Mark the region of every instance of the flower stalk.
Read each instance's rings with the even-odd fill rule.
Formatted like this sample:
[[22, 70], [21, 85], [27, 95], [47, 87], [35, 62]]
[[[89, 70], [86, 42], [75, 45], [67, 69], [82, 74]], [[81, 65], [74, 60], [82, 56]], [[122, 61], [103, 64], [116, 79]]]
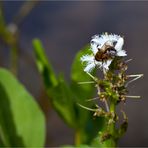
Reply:
[[[98, 97], [92, 98], [94, 99], [89, 99], [89, 101], [94, 101], [97, 99], [102, 102], [104, 103], [105, 108], [101, 107], [102, 106], [95, 104], [96, 108], [89, 108], [79, 104], [82, 108], [89, 110], [94, 112], [94, 116], [103, 117], [105, 120], [104, 126], [102, 131], [99, 132], [99, 136], [98, 137], [99, 141], [102, 146], [107, 146], [116, 147], [118, 141], [125, 132], [126, 132], [128, 124], [128, 119], [124, 111], [121, 110], [123, 117], [121, 120], [121, 124], [118, 129], [116, 126], [117, 122], [118, 124], [119, 118], [116, 109], [117, 105], [121, 103], [121, 102], [125, 102], [127, 98], [140, 98], [140, 96], [131, 96], [126, 94], [128, 94], [128, 90], [127, 86], [131, 83], [140, 78], [144, 75], [143, 74], [129, 75], [127, 75], [127, 70], [128, 66], [127, 65], [131, 60], [132, 59], [126, 60], [125, 61], [124, 57], [127, 56], [126, 52], [123, 48], [124, 41], [123, 37], [122, 37], [118, 35], [110, 34], [104, 33], [106, 34], [92, 36], [91, 45], [90, 51], [91, 49], [92, 53], [93, 54], [87, 55], [89, 54], [81, 56], [81, 60], [84, 65], [84, 71], [91, 77], [94, 82], [90, 82], [91, 84], [95, 84], [95, 86], [97, 90]], [[101, 79], [97, 77], [92, 75], [91, 73], [94, 69], [98, 70], [98, 67], [103, 73], [103, 78]], [[81, 82], [81, 84], [86, 84], [85, 82]], [[89, 84], [88, 81], [87, 84]]]

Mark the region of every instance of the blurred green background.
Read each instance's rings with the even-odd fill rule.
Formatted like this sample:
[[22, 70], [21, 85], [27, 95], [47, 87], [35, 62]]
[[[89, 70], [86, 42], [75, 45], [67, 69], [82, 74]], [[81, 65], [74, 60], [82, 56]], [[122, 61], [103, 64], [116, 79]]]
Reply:
[[[46, 50], [47, 55], [51, 62], [57, 74], [62, 72], [69, 81], [69, 77], [71, 65], [76, 53], [84, 46], [89, 43], [92, 35], [98, 34], [105, 32], [113, 33], [123, 35], [125, 39], [125, 43], [124, 47], [128, 54], [128, 58], [132, 58], [134, 60], [129, 63], [129, 67], [128, 74], [143, 73], [145, 77], [130, 85], [129, 95], [141, 95], [143, 99], [137, 100], [128, 99], [124, 107], [129, 119], [129, 124], [128, 131], [120, 141], [119, 146], [148, 146], [148, 109], [147, 90], [148, 86], [147, 82], [148, 66], [148, 57], [147, 59], [148, 52], [147, 48], [148, 38], [147, 36], [148, 32], [148, 2], [142, 2], [138, 1], [132, 2], [118, 2], [108, 1], [101, 2], [97, 1], [91, 2], [93, 1], [67, 1], [63, 2], [57, 1], [45, 1], [35, 2], [31, 1], [26, 4], [26, 8], [30, 8], [29, 13], [23, 16], [18, 15], [25, 1], [5, 1], [3, 3], [4, 17], [11, 31], [15, 29], [11, 24], [16, 23], [18, 26], [18, 32], [19, 34], [18, 39], [19, 45], [18, 78], [27, 88], [31, 93], [36, 98], [46, 115], [47, 121], [47, 133], [46, 146], [57, 146], [65, 144], [73, 144], [73, 131], [64, 124], [55, 112], [52, 110], [46, 95], [42, 81], [35, 64], [32, 43], [32, 38], [40, 38]], [[0, 67], [9, 67], [10, 63], [10, 54], [8, 46], [4, 43], [2, 38], [0, 38]], [[25, 8], [22, 12], [26, 12]]]

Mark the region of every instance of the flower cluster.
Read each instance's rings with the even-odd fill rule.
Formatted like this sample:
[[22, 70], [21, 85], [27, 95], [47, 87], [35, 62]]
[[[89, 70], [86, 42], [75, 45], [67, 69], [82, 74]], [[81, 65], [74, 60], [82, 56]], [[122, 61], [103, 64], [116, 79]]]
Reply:
[[[127, 55], [125, 50], [122, 49], [124, 42], [124, 38], [118, 35], [113, 34], [109, 34], [105, 33], [106, 34], [98, 35], [93, 36], [91, 42], [90, 41], [91, 46], [90, 51], [91, 49], [92, 53], [93, 54], [89, 55], [88, 54], [81, 57], [81, 61], [86, 63], [86, 66], [84, 70], [86, 72], [90, 72], [97, 66], [103, 69], [108, 70], [111, 63], [114, 57], [119, 56], [119, 57], [123, 57]], [[99, 52], [101, 53], [99, 57], [100, 58], [95, 58], [95, 57]]]
[[[125, 112], [121, 110], [121, 111], [123, 115], [122, 122], [119, 128], [115, 128], [117, 127], [115, 125], [119, 118], [116, 112], [116, 106], [121, 102], [125, 102], [127, 97], [128, 98], [140, 98], [140, 96], [133, 96], [127, 95], [128, 91], [127, 86], [132, 82], [142, 77], [143, 75], [144, 74], [128, 75], [126, 73], [128, 67], [127, 64], [131, 59], [125, 61], [123, 57], [127, 56], [126, 52], [123, 48], [124, 40], [120, 35], [110, 34], [105, 33], [105, 34], [93, 36], [90, 43], [91, 45], [91, 54], [87, 54], [82, 56], [80, 60], [81, 60], [82, 63], [85, 63], [84, 71], [92, 78], [98, 93], [97, 94], [98, 96], [94, 98], [88, 100], [90, 101], [98, 99], [105, 104], [105, 109], [97, 104], [96, 103], [96, 108], [89, 108], [82, 105], [79, 105], [82, 107], [86, 109], [94, 112], [94, 116], [104, 117], [106, 120], [104, 131], [100, 132], [100, 138], [101, 142], [105, 141], [109, 139], [114, 141], [114, 142], [118, 140], [126, 131], [128, 123], [127, 118]], [[101, 79], [95, 76], [93, 76], [90, 72], [96, 67], [100, 67], [103, 71], [103, 76], [105, 76]]]

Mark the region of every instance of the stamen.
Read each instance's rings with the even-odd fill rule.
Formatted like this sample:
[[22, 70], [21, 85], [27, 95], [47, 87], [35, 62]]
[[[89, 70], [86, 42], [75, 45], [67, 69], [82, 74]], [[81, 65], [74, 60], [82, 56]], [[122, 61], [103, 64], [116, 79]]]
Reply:
[[123, 118], [126, 122], [128, 119], [125, 112], [122, 110], [121, 109], [122, 116], [123, 114]]
[[97, 91], [98, 91], [97, 94], [100, 95], [100, 91], [101, 93], [99, 85], [96, 85]]
[[107, 100], [105, 99], [104, 101], [107, 113], [108, 111], [109, 113], [109, 106]]
[[129, 59], [124, 62], [127, 63], [133, 60], [131, 59]]
[[142, 97], [140, 96], [124, 96], [127, 98], [134, 98], [138, 99]]
[[99, 109], [103, 109], [101, 107], [96, 104], [95, 106]]
[[91, 84], [96, 82], [92, 81], [87, 81], [85, 82], [78, 82], [78, 84], [81, 84], [79, 85], [84, 84]]
[[145, 75], [142, 74], [138, 74], [134, 75], [127, 75], [127, 78], [137, 77], [133, 79], [126, 83], [128, 84], [124, 85], [127, 87], [129, 84], [137, 80], [143, 76]]
[[92, 109], [84, 106], [78, 103], [77, 103], [79, 106], [90, 111], [94, 111], [93, 112], [97, 110], [98, 109]]
[[133, 75], [127, 75], [127, 77], [141, 77], [145, 75], [142, 74], [137, 74]]
[[91, 99], [85, 100], [87, 101], [91, 101], [99, 99], [99, 97], [96, 97]]
[[91, 75], [90, 73], [86, 72], [96, 83], [98, 79]]

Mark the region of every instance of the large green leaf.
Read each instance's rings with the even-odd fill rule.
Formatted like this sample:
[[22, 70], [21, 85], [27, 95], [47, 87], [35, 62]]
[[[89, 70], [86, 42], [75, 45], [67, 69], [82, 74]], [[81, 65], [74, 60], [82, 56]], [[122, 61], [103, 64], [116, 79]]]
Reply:
[[42, 76], [42, 78], [43, 78], [47, 93], [54, 108], [62, 118], [67, 124], [73, 127], [75, 126], [74, 121], [75, 121], [74, 118], [75, 118], [73, 105], [74, 105], [73, 95], [72, 92], [69, 87], [66, 83], [62, 75], [57, 78], [56, 77], [52, 67], [46, 56], [43, 48], [41, 43], [38, 39], [34, 39], [36, 40], [33, 40], [33, 44], [36, 60], [37, 65], [38, 69]]
[[[82, 62], [81, 63], [80, 58], [84, 55], [89, 54], [91, 51], [88, 49], [90, 48], [89, 45], [87, 45], [81, 50], [77, 53], [73, 62], [71, 70], [71, 88], [73, 91], [76, 97], [76, 102], [87, 106], [92, 106], [92, 102], [87, 102], [88, 99], [91, 99], [94, 92], [94, 90], [95, 84], [84, 84], [80, 85], [77, 83], [81, 82], [85, 82], [92, 81], [92, 79], [85, 71], [84, 73], [84, 68]], [[81, 125], [84, 129], [84, 125], [85, 127], [88, 121], [89, 122], [88, 120], [90, 120], [90, 113], [87, 111], [78, 106], [76, 109], [77, 109], [77, 120], [79, 123], [79, 128]]]
[[[88, 107], [92, 107], [94, 103], [92, 102], [87, 102], [87, 99], [91, 99], [94, 93], [95, 88], [95, 84], [85, 84], [79, 85], [78, 82], [87, 82], [92, 81], [92, 78], [85, 72], [84, 71], [84, 65], [81, 61], [80, 59], [83, 55], [90, 54], [91, 54], [90, 48], [88, 44], [87, 46], [86, 46], [76, 54], [76, 56], [72, 65], [71, 76], [72, 83], [71, 84], [71, 88], [76, 96], [78, 102], [83, 105]], [[78, 106], [77, 111], [79, 113], [77, 116], [77, 120], [79, 123], [78, 129], [79, 128], [81, 127], [82, 132], [81, 134], [81, 138], [84, 143], [86, 143], [90, 144], [92, 139], [98, 135], [98, 131], [101, 130], [103, 123], [103, 118], [98, 118], [98, 117], [94, 119], [93, 115], [94, 114], [89, 111], [87, 111]], [[94, 70], [92, 74], [96, 74]]]
[[[54, 108], [66, 123], [75, 129], [75, 130], [78, 135], [78, 140], [82, 143], [91, 143], [91, 140], [96, 136], [98, 131], [102, 126], [102, 119], [98, 118], [95, 121], [93, 118], [93, 114], [77, 105], [79, 104], [78, 103], [82, 104], [86, 106], [91, 107], [92, 106], [92, 102], [87, 102], [86, 100], [91, 98], [94, 90], [94, 84], [91, 84], [79, 85], [78, 82], [86, 81], [90, 81], [92, 80], [83, 70], [83, 66], [80, 60], [81, 56], [89, 53], [90, 51], [88, 46], [87, 46], [83, 49], [79, 51], [74, 60], [74, 62], [72, 66], [71, 77], [71, 81], [70, 85], [67, 84], [63, 77], [59, 76], [61, 77], [56, 78], [54, 72], [50, 63], [49, 63], [47, 58], [45, 54], [40, 41], [38, 40], [34, 40], [33, 44], [36, 57], [36, 61], [38, 68], [38, 69], [42, 76], [46, 87], [47, 92], [52, 103]], [[47, 74], [44, 73], [45, 69], [46, 69]], [[54, 82], [53, 80], [54, 77]]]
[[[77, 83], [81, 82], [85, 82], [92, 81], [92, 80], [88, 74], [83, 70], [84, 68], [80, 60], [80, 58], [84, 55], [89, 53], [90, 52], [89, 47], [90, 46], [86, 46], [76, 54], [74, 61], [72, 65], [71, 74], [71, 89], [72, 89], [74, 94], [75, 94], [77, 100], [75, 101], [78, 103], [80, 103], [90, 106], [93, 104], [90, 102], [85, 103], [88, 99], [92, 98], [92, 97], [94, 90], [94, 84], [84, 84], [80, 85]], [[79, 118], [83, 127], [87, 119], [88, 113], [89, 112], [83, 111], [85, 110], [78, 106], [78, 108], [79, 116], [76, 118]], [[82, 116], [83, 116], [83, 119], [81, 119]]]
[[44, 52], [44, 50], [40, 41], [41, 40], [35, 39], [33, 41], [34, 52], [36, 57], [36, 63], [40, 73], [42, 74], [44, 82], [46, 86], [46, 88], [51, 88], [57, 86], [57, 82], [55, 74], [52, 68], [52, 67], [48, 61], [48, 60]]
[[78, 82], [85, 82], [92, 81], [92, 77], [91, 79], [90, 77], [85, 71], [84, 73], [84, 68], [82, 62], [81, 63], [80, 58], [84, 55], [88, 54], [92, 51], [89, 50], [90, 47], [88, 45], [86, 46], [76, 54], [76, 56], [72, 65], [71, 73], [71, 77], [73, 90], [75, 90], [77, 94], [78, 94], [80, 99], [84, 102], [84, 100], [89, 99], [90, 96], [91, 98], [94, 88], [94, 84], [88, 84], [82, 85], [78, 85]]
[[62, 75], [61, 74], [58, 78], [58, 83], [57, 87], [55, 87], [52, 89], [48, 90], [49, 96], [53, 97], [52, 98], [52, 103], [56, 111], [57, 111], [64, 121], [66, 121], [68, 124], [69, 125], [74, 128], [75, 126], [76, 128], [76, 125], [74, 121], [76, 120], [76, 114], [75, 116], [74, 106], [76, 105], [75, 98], [74, 94], [73, 93], [68, 85], [65, 81]]
[[34, 99], [27, 91], [15, 78], [11, 73], [6, 70], [2, 69], [0, 69], [0, 138], [1, 146], [14, 147], [18, 146], [23, 147], [42, 147], [44, 146], [45, 138], [45, 121], [44, 116], [38, 105], [35, 101]]

